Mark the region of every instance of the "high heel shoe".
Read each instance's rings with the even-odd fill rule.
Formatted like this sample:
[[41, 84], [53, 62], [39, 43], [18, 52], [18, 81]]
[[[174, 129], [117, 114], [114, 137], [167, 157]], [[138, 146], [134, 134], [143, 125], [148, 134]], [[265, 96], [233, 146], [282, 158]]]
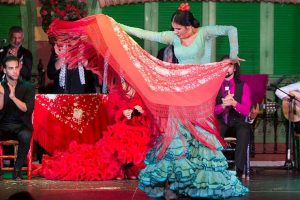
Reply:
[[126, 178], [132, 180], [136, 180], [137, 178], [138, 173], [139, 171], [137, 167], [133, 165], [128, 165], [125, 169], [125, 174]]
[[117, 176], [116, 175], [116, 180], [124, 180], [125, 178], [125, 174], [124, 170], [120, 170]]

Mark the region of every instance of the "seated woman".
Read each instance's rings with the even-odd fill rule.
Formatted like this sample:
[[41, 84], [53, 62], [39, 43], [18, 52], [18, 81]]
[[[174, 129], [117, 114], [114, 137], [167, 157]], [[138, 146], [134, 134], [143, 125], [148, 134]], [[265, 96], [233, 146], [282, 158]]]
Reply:
[[111, 124], [103, 134], [102, 138], [94, 144], [79, 144], [73, 141], [65, 152], [55, 152], [52, 157], [44, 155], [41, 167], [36, 172], [47, 179], [54, 180], [99, 180], [122, 179], [128, 178], [135, 180], [139, 172], [144, 166], [143, 162], [149, 149], [150, 139], [149, 123], [145, 109], [142, 100], [126, 82], [124, 81], [113, 88], [108, 96], [109, 101], [107, 102], [108, 112], [111, 113], [110, 118]]
[[[145, 109], [144, 103], [142, 101], [139, 95], [136, 94], [135, 90], [131, 87], [122, 79], [121, 84], [122, 90], [114, 89], [111, 92], [109, 96], [108, 110], [114, 114], [110, 117], [113, 125], [109, 127], [107, 132], [104, 133], [104, 137], [101, 141], [105, 142], [107, 137], [115, 141], [111, 142], [117, 147], [116, 152], [116, 156], [122, 165], [120, 172], [116, 178], [119, 179], [129, 178], [130, 179], [136, 179], [137, 176], [140, 170], [145, 167], [143, 162], [149, 149], [150, 137], [148, 113]], [[119, 86], [114, 88], [120, 88]]]

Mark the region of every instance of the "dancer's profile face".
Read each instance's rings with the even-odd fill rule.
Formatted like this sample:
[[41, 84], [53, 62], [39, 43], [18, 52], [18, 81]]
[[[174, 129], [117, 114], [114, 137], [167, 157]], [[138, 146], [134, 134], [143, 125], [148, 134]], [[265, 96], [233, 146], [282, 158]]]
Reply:
[[190, 26], [184, 26], [180, 25], [173, 21], [172, 23], [172, 27], [174, 31], [175, 34], [181, 39], [187, 38], [191, 36], [193, 34], [192, 29], [192, 27]]

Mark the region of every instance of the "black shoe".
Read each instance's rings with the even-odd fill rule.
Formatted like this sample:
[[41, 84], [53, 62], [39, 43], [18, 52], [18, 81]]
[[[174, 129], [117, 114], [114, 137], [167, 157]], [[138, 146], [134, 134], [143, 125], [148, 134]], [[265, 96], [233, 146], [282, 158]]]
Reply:
[[23, 179], [22, 171], [20, 170], [14, 170], [13, 173], [13, 178], [12, 179], [16, 181], [24, 180]]
[[236, 175], [238, 178], [242, 178], [243, 174], [243, 170], [236, 169], [238, 170], [236, 170]]

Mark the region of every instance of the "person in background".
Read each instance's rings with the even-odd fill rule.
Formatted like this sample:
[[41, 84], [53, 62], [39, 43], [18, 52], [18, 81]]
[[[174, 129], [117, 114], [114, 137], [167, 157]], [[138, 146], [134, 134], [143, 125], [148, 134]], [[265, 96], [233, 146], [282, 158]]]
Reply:
[[74, 69], [67, 69], [67, 65], [64, 61], [64, 59], [59, 59], [53, 47], [51, 54], [50, 59], [48, 63], [47, 70], [47, 74], [50, 79], [54, 81], [53, 85], [53, 89], [52, 93], [59, 94], [79, 94], [96, 93], [100, 93], [100, 85], [97, 76], [90, 71], [84, 68], [84, 63], [78, 63], [78, 68]]
[[160, 49], [158, 53], [157, 58], [163, 61], [171, 63], [178, 63], [178, 61], [176, 57], [175, 56], [174, 51], [174, 47], [173, 45], [169, 45], [165, 47]]
[[[7, 139], [17, 139], [19, 142], [18, 152], [14, 167], [13, 176], [13, 180], [19, 180], [23, 179], [21, 169], [25, 161], [28, 152], [30, 147], [30, 142], [32, 134], [33, 129], [31, 116], [33, 111], [35, 94], [35, 90], [33, 85], [29, 82], [22, 80], [20, 77], [21, 66], [19, 64], [19, 59], [14, 56], [7, 56], [4, 62], [4, 67], [5, 79], [1, 82], [0, 87], [0, 140]], [[3, 173], [0, 170], [0, 176], [2, 177]]]
[[[224, 81], [223, 82], [216, 99], [215, 113], [217, 117], [220, 124], [220, 135], [224, 138], [228, 129], [231, 128], [235, 129], [237, 141], [235, 155], [236, 172], [240, 178], [243, 174], [244, 167], [246, 160], [247, 146], [250, 140], [251, 129], [250, 124], [246, 122], [247, 119], [252, 118], [254, 113], [251, 115], [250, 109], [251, 105], [250, 92], [249, 86], [247, 84], [240, 80], [239, 76], [240, 74], [239, 69], [240, 67], [238, 63], [230, 64]], [[225, 56], [220, 60], [230, 59], [229, 56]]]
[[[295, 102], [294, 100], [296, 107], [296, 112], [298, 112], [298, 116], [299, 116], [300, 96], [300, 82], [296, 82], [296, 83], [291, 84], [280, 88], [275, 91], [276, 96], [282, 100], [285, 101], [289, 101], [290, 97], [289, 95], [294, 96], [294, 97], [296, 100]], [[294, 123], [293, 121], [293, 125], [294, 131], [298, 134], [300, 134], [300, 121], [295, 121]]]
[[32, 72], [33, 57], [31, 52], [27, 49], [22, 46], [24, 39], [24, 33], [22, 27], [18, 26], [12, 26], [9, 31], [9, 45], [4, 47], [2, 52], [1, 53], [0, 58], [2, 58], [1, 62], [3, 66], [3, 60], [4, 60], [6, 56], [15, 56], [19, 58], [19, 63], [21, 68], [20, 77], [25, 80], [30, 81], [32, 74], [31, 70]]

